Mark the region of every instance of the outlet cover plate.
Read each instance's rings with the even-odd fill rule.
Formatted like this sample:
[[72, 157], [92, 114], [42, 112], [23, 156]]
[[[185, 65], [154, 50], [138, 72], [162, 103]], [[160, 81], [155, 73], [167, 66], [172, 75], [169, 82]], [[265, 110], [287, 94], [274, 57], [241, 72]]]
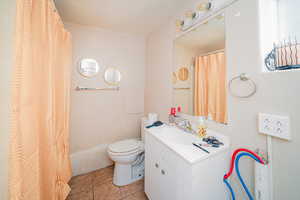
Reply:
[[290, 120], [288, 116], [272, 115], [274, 114], [259, 113], [258, 118], [258, 124], [259, 132], [263, 134], [269, 135], [283, 139], [287, 140], [291, 140], [290, 127]]

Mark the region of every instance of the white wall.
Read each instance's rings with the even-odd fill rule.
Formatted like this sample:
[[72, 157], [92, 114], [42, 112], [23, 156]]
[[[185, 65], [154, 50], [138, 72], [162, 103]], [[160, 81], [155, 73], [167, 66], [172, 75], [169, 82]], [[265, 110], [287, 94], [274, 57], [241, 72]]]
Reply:
[[0, 29], [0, 164], [0, 199], [8, 199], [8, 158], [9, 136], [9, 128], [10, 120], [9, 122], [10, 90], [10, 83], [11, 73], [13, 61], [13, 43], [15, 19], [15, 1], [11, 0], [5, 0], [0, 2], [0, 12], [2, 16], [0, 18], [0, 27], [5, 27]]
[[[107, 156], [106, 149], [107, 145], [121, 139], [131, 138], [140, 136], [140, 119], [144, 113], [144, 83], [146, 46], [146, 42], [144, 37], [119, 33], [103, 29], [77, 25], [73, 24], [66, 24], [66, 28], [71, 32], [73, 43], [73, 64], [72, 81], [71, 104], [71, 141], [71, 156], [73, 167], [73, 175], [84, 173], [93, 170], [112, 164]], [[119, 92], [115, 91], [74, 91], [75, 86], [92, 87], [108, 87], [103, 79], [103, 74], [106, 67], [116, 67], [122, 72], [122, 78]], [[77, 65], [80, 59], [85, 57], [96, 58], [102, 67], [99, 74], [95, 77], [87, 79], [81, 76], [77, 71]]]
[[173, 28], [173, 23], [169, 23], [171, 24], [167, 24], [159, 30], [155, 32], [148, 38], [147, 43], [147, 58], [146, 72], [145, 93], [145, 113], [154, 112], [159, 113], [160, 120], [167, 121], [170, 108], [173, 105], [172, 100], [172, 89], [171, 74], [173, 70], [173, 59], [172, 55], [173, 51], [173, 42], [172, 38], [174, 37]]
[[[247, 73], [256, 83], [258, 87], [258, 91], [253, 97], [246, 99], [239, 99], [228, 96], [228, 106], [229, 124], [228, 126], [210, 123], [209, 127], [230, 136], [232, 143], [232, 150], [240, 147], [244, 147], [252, 149], [259, 148], [266, 149], [266, 137], [258, 134], [257, 127], [257, 113], [262, 112], [277, 114], [289, 115], [291, 119], [291, 123], [292, 141], [288, 142], [277, 139], [273, 139], [274, 167], [273, 177], [274, 183], [274, 200], [280, 200], [284, 199], [295, 200], [300, 199], [299, 187], [300, 167], [299, 154], [297, 151], [300, 145], [300, 137], [298, 133], [300, 129], [299, 119], [300, 107], [299, 79], [300, 71], [273, 73], [262, 73], [263, 68], [262, 63], [259, 24], [258, 0], [240, 0], [226, 11], [226, 27], [228, 70], [228, 79], [229, 79], [243, 72]], [[169, 109], [172, 104], [171, 78], [172, 64], [172, 53], [173, 49], [172, 42], [175, 36], [174, 27], [175, 19], [154, 33], [148, 38], [147, 55], [146, 91], [145, 112], [156, 112], [160, 114], [162, 119], [167, 119]], [[244, 176], [248, 184], [253, 188], [253, 163], [247, 160], [242, 160], [241, 168]], [[237, 199], [245, 199], [245, 192], [241, 193], [241, 188], [236, 186], [236, 191], [238, 195]], [[240, 11], [240, 18], [234, 15]]]
[[9, 126], [10, 122], [9, 119], [10, 95], [10, 83], [11, 73], [13, 62], [13, 48], [14, 43], [13, 36], [14, 38], [15, 14], [15, 1], [9, 0], [0, 1], [0, 13], [4, 14], [0, 17], [0, 164], [0, 199], [8, 199], [8, 159], [9, 137]]

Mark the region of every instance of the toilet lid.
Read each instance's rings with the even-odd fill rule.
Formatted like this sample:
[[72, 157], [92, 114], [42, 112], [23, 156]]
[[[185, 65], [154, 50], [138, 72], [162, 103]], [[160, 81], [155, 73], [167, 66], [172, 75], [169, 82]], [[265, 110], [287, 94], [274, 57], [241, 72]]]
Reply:
[[112, 144], [108, 147], [111, 152], [120, 153], [129, 152], [134, 151], [141, 147], [141, 141], [139, 140], [133, 139], [129, 139], [127, 140], [123, 140]]

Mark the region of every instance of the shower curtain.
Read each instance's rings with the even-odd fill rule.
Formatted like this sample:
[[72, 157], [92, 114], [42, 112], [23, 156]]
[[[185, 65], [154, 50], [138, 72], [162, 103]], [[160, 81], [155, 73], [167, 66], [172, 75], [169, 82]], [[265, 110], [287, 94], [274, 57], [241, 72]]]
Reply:
[[9, 187], [11, 200], [61, 200], [65, 199], [70, 190], [68, 183], [71, 176], [71, 169], [69, 155], [69, 115], [70, 81], [71, 49], [71, 36], [65, 29], [52, 0], [17, 0], [17, 8], [15, 41], [16, 45], [15, 54], [15, 62], [14, 71], [12, 79], [12, 120], [10, 154], [10, 174]]
[[227, 123], [227, 112], [226, 89], [226, 72], [225, 55], [223, 51], [218, 53], [214, 53], [209, 55], [196, 57], [195, 62], [195, 70], [194, 93], [194, 114], [197, 116], [211, 117], [212, 120], [222, 123]]

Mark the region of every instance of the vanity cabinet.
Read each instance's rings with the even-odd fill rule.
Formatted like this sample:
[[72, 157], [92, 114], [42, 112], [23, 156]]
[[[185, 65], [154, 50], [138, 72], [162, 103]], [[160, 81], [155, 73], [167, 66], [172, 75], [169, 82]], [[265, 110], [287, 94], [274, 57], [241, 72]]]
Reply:
[[[186, 150], [182, 148], [186, 144], [173, 144], [172, 142], [164, 143], [164, 141], [172, 141], [162, 133], [160, 135], [165, 137], [162, 139], [158, 133], [154, 134], [153, 135], [150, 130], [145, 133], [145, 192], [150, 200], [202, 200], [223, 199], [227, 199], [227, 190], [223, 182], [223, 177], [229, 165], [229, 156], [228, 151], [224, 151], [221, 153], [208, 157], [203, 160], [195, 160], [196, 162], [192, 163], [185, 159], [180, 153], [176, 152], [176, 147], [181, 148], [187, 153], [190, 149]], [[200, 155], [207, 156], [200, 150], [193, 148], [192, 142], [187, 146]], [[193, 159], [192, 156], [186, 159]], [[187, 133], [179, 133], [183, 135]], [[175, 133], [173, 137], [177, 137]]]

